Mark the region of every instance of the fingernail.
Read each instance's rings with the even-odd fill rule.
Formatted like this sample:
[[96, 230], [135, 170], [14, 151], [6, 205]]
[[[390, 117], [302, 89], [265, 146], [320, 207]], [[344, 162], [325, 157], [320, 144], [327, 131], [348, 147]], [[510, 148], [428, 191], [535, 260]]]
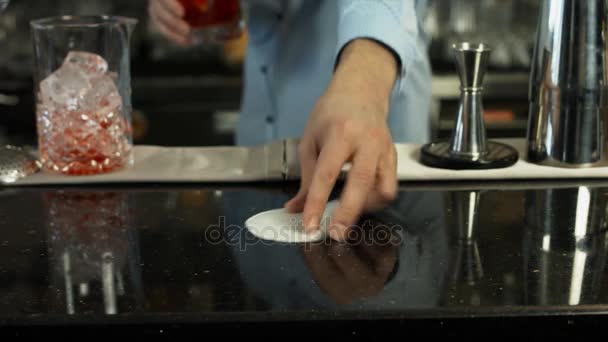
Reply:
[[337, 224], [333, 226], [332, 227], [328, 233], [331, 238], [337, 241], [344, 241], [343, 234], [346, 230], [346, 227], [342, 225], [338, 224]]
[[318, 233], [318, 230], [313, 230], [311, 231], [305, 231], [305, 234], [312, 237], [313, 236]]
[[315, 216], [314, 216], [307, 220], [307, 221], [305, 225], [305, 230], [308, 232], [313, 232], [317, 230], [318, 226], [318, 218]]
[[331, 239], [335, 240], [336, 241], [340, 242], [342, 241], [341, 237], [338, 232], [337, 230], [333, 229], [328, 232], [328, 233]]

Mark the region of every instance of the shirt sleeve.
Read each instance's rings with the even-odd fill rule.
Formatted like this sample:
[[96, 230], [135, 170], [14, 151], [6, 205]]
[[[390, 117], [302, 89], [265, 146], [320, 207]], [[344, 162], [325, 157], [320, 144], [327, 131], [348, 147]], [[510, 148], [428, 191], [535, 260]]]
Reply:
[[354, 39], [365, 38], [375, 40], [390, 49], [398, 59], [400, 68], [396, 86], [399, 90], [408, 68], [420, 55], [417, 43], [418, 33], [418, 21], [415, 0], [338, 0], [339, 17], [338, 28], [338, 42], [336, 54], [336, 62], [344, 47]]

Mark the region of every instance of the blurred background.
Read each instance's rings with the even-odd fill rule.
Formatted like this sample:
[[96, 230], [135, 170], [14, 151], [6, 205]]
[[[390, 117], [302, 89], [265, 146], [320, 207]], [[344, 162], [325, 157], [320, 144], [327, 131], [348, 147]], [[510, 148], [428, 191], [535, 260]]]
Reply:
[[[175, 46], [159, 35], [149, 22], [147, 14], [147, 0], [53, 0], [13, 0], [0, 19], [0, 144], [34, 145], [36, 140], [32, 74], [33, 63], [29, 24], [30, 20], [43, 17], [70, 14], [114, 14], [138, 18], [139, 23], [132, 42], [132, 70], [134, 134], [135, 143], [171, 146], [228, 145], [233, 143], [233, 134], [239, 111], [242, 82], [242, 63], [246, 53], [247, 35], [236, 41], [224, 44], [185, 48]], [[489, 137], [505, 137], [524, 136], [526, 127], [528, 70], [534, 43], [538, 2], [534, 0], [461, 0], [439, 1], [432, 1], [425, 22], [425, 29], [432, 39], [430, 54], [434, 73], [433, 82], [433, 137], [449, 137], [457, 108], [460, 91], [450, 49], [452, 42], [462, 40], [484, 41], [493, 47], [490, 71], [486, 77], [484, 103]]]

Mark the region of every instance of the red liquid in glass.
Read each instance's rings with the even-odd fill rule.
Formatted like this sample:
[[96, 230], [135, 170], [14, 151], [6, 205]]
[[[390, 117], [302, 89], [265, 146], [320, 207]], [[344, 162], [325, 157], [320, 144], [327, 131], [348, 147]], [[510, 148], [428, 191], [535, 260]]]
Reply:
[[[94, 113], [86, 113], [66, 110], [49, 113], [41, 110], [38, 115], [39, 119], [38, 125], [39, 137], [40, 160], [44, 168], [51, 172], [69, 175], [92, 175], [116, 171], [132, 164], [131, 144], [129, 137], [131, 133], [131, 125], [117, 109], [111, 120], [97, 118]], [[45, 118], [52, 118], [54, 124], [50, 125], [51, 129], [47, 129], [42, 123]], [[80, 119], [87, 116], [88, 121], [84, 122]], [[89, 126], [100, 127], [92, 131]]]
[[230, 25], [237, 23], [241, 20], [241, 12], [239, 0], [179, 0], [185, 10], [185, 14], [184, 19], [194, 28], [204, 28], [214, 26]]

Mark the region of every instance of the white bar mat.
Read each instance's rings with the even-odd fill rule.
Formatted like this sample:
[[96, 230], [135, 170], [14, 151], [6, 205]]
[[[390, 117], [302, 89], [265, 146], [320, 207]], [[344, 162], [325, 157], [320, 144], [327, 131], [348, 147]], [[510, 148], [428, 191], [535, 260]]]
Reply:
[[[165, 183], [188, 182], [248, 182], [298, 180], [300, 172], [297, 157], [297, 140], [284, 140], [256, 147], [182, 147], [178, 148], [151, 146], [136, 146], [134, 150], [135, 164], [130, 168], [111, 173], [91, 176], [64, 176], [41, 171], [11, 185], [87, 184], [104, 183]], [[402, 181], [453, 181], [460, 180], [475, 181], [479, 180], [572, 179], [590, 178], [595, 179], [608, 178], [608, 167], [584, 168], [560, 168], [536, 165], [523, 160], [525, 145], [524, 139], [504, 139], [500, 141], [516, 148], [520, 153], [520, 159], [513, 167], [490, 170], [452, 170], [431, 168], [418, 163], [420, 145], [410, 144], [397, 144], [398, 160], [398, 178]], [[343, 170], [348, 171], [348, 164]]]

